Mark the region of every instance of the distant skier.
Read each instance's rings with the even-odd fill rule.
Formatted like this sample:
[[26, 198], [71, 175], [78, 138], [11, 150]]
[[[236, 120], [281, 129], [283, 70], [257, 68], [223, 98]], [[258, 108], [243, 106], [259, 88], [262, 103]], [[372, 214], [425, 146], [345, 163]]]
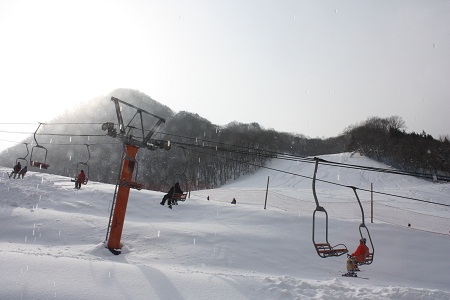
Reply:
[[20, 162], [19, 162], [14, 166], [13, 171], [9, 176], [10, 179], [12, 175], [15, 180], [17, 174], [20, 172], [22, 167], [21, 166]]
[[21, 176], [22, 178], [22, 180], [27, 172], [27, 166], [23, 167], [25, 168], [22, 168], [18, 174], [17, 180], [18, 178], [19, 180]]
[[366, 239], [364, 238], [360, 238], [360, 243], [355, 252], [350, 255], [348, 255], [348, 258], [346, 263], [346, 267], [348, 272], [342, 276], [356, 276], [355, 271], [359, 271], [358, 264], [359, 263], [361, 263], [365, 261], [369, 254], [369, 249], [366, 245]]
[[236, 199], [234, 197], [233, 200], [232, 199], [231, 204], [236, 204]]
[[81, 171], [78, 175], [75, 182], [75, 187], [76, 189], [80, 189], [81, 188], [81, 184], [85, 182], [86, 178], [86, 176], [83, 169], [82, 171], [81, 169]]

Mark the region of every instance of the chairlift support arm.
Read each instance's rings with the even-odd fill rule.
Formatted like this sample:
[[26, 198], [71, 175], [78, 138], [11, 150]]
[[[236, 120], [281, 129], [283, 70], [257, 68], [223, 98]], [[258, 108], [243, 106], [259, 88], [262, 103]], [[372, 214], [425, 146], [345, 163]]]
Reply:
[[19, 159], [25, 160], [26, 160], [26, 159], [29, 154], [28, 143], [22, 143], [26, 146], [27, 152], [27, 154], [22, 158]]
[[319, 163], [320, 159], [320, 158], [315, 157], [314, 160], [316, 161], [315, 166], [313, 178], [312, 185], [313, 195], [315, 200], [316, 206], [316, 210], [320, 211], [324, 211], [324, 208], [319, 205], [319, 203], [316, 192], [316, 176]]
[[39, 144], [36, 138], [36, 134], [42, 124], [42, 123], [39, 122], [39, 124], [35, 132], [34, 133], [34, 140], [37, 146], [39, 146]]
[[[135, 146], [140, 148], [141, 147], [146, 148], [150, 150], [155, 150], [159, 148], [169, 150], [170, 148], [170, 141], [158, 140], [151, 139], [151, 138], [161, 124], [165, 123], [165, 119], [142, 109], [119, 99], [111, 96], [111, 101], [113, 101], [115, 105], [116, 113], [118, 119], [119, 129], [119, 134], [114, 128], [114, 124], [109, 122], [110, 123], [104, 123], [102, 127], [103, 130], [108, 130], [107, 134], [113, 137], [117, 138], [126, 144]], [[142, 134], [142, 140], [137, 139], [125, 131], [127, 127], [131, 130], [130, 124], [138, 114], [140, 118], [140, 130]], [[121, 112], [120, 104], [136, 109], [136, 113], [135, 114], [127, 125], [125, 126]], [[143, 119], [143, 113], [156, 118], [157, 120], [156, 124], [152, 128], [146, 136], [145, 133]]]

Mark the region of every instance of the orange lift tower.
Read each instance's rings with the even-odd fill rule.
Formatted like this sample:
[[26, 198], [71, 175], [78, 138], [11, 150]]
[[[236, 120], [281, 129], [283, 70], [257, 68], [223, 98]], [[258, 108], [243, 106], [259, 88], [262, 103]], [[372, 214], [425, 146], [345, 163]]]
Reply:
[[[133, 180], [133, 174], [135, 166], [137, 167], [136, 156], [139, 148], [145, 148], [151, 150], [163, 149], [170, 150], [170, 141], [157, 140], [151, 139], [157, 128], [166, 121], [162, 118], [114, 97], [110, 100], [114, 102], [118, 121], [119, 131], [116, 130], [114, 123], [109, 122], [102, 124], [102, 130], [107, 131], [107, 135], [118, 139], [123, 142], [124, 148], [121, 169], [119, 173], [119, 177], [116, 183], [116, 188], [111, 209], [110, 217], [105, 242], [107, 243], [107, 247], [113, 254], [117, 255], [121, 253], [121, 237], [123, 228], [130, 189], [132, 188], [140, 190], [143, 185]], [[156, 124], [149, 130], [144, 130], [144, 123], [143, 114], [157, 119]], [[127, 108], [128, 111], [135, 111], [134, 115], [125, 127], [122, 115], [122, 108]]]

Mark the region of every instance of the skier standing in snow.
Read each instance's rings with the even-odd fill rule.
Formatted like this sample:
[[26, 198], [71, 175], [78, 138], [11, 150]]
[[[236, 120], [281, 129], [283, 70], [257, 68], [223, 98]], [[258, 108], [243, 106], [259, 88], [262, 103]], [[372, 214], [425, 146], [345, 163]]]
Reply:
[[350, 255], [348, 255], [348, 258], [346, 263], [346, 267], [348, 272], [347, 274], [349, 275], [353, 275], [355, 271], [359, 271], [358, 265], [356, 265], [360, 262], [364, 262], [367, 257], [369, 254], [369, 249], [366, 245], [366, 239], [364, 238], [360, 238], [360, 243], [355, 252]]
[[82, 171], [79, 173], [75, 182], [75, 187], [76, 189], [80, 189], [81, 188], [81, 184], [85, 181], [86, 177], [85, 172], [84, 174], [84, 170], [80, 170]]

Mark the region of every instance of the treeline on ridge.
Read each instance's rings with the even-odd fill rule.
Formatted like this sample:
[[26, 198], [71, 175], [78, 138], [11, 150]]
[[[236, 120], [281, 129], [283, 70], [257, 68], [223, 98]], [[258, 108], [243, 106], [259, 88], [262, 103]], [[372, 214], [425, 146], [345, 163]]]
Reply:
[[371, 117], [361, 124], [350, 126], [344, 133], [348, 138], [349, 142], [347, 148], [351, 151], [356, 151], [375, 160], [382, 162], [397, 169], [408, 172], [421, 173], [425, 175], [435, 176], [440, 175], [449, 177], [450, 171], [450, 142], [448, 137], [441, 137], [438, 141], [424, 131], [421, 133], [406, 133], [404, 120], [397, 116], [393, 116], [388, 118]]

